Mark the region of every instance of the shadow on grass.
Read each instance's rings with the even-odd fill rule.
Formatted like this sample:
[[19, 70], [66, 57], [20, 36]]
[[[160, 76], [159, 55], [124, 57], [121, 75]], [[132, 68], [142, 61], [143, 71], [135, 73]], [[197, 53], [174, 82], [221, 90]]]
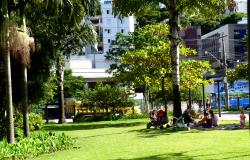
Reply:
[[[229, 152], [214, 154], [204, 154], [190, 155], [185, 155], [185, 154], [189, 152], [177, 152], [179, 153], [171, 153], [161, 154], [149, 156], [142, 157], [136, 158], [130, 158], [132, 159], [126, 158], [119, 158], [114, 160], [161, 160], [172, 159], [185, 160], [189, 160], [200, 159], [202, 157], [206, 157], [206, 159], [210, 159], [211, 160], [216, 159], [216, 155], [219, 155], [224, 154], [224, 157], [219, 159], [241, 159], [241, 158], [250, 156], [250, 152], [249, 154], [247, 154], [244, 152], [239, 152], [237, 153], [238, 155], [231, 156], [231, 154], [235, 154], [235, 152]], [[194, 152], [192, 151], [188, 151], [190, 152]]]
[[136, 158], [128, 159], [124, 158], [124, 159], [122, 158], [116, 159], [114, 160], [162, 160], [171, 159], [186, 160], [193, 160], [193, 158], [188, 156], [185, 156], [184, 153], [180, 152], [181, 153], [175, 153], [161, 154], [149, 156]]
[[[218, 130], [225, 131], [231, 131], [240, 130], [239, 125], [238, 125], [234, 123], [230, 124], [225, 124], [218, 126], [220, 127], [212, 128], [206, 128], [198, 127], [192, 128], [189, 132], [187, 128], [179, 128], [173, 129], [172, 127], [168, 128], [160, 129], [153, 129], [155, 128], [146, 129], [146, 127], [143, 129], [138, 129], [127, 131], [130, 132], [137, 132], [139, 137], [146, 138], [153, 138], [159, 136], [174, 134], [179, 132], [182, 134], [189, 134], [205, 132]], [[243, 130], [248, 130], [248, 128], [247, 128]]]
[[94, 124], [89, 123], [85, 124], [84, 123], [78, 124], [80, 123], [70, 124], [62, 124], [64, 125], [56, 124], [50, 124], [44, 127], [43, 126], [43, 130], [63, 131], [83, 130], [99, 129], [102, 128], [113, 128], [130, 127], [143, 125], [146, 123], [142, 122], [130, 122], [126, 123], [122, 122], [115, 123], [109, 122], [111, 123], [102, 123], [98, 124], [92, 123]]

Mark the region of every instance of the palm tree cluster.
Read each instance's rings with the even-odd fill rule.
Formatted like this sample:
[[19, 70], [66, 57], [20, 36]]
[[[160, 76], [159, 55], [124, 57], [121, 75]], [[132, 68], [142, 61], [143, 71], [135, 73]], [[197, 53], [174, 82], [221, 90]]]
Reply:
[[[72, 51], [77, 44], [79, 48], [89, 42], [93, 42], [95, 38], [93, 33], [88, 30], [86, 32], [80, 24], [85, 16], [92, 15], [99, 11], [99, 0], [17, 0], [2, 0], [0, 3], [0, 51], [2, 57], [3, 55], [4, 66], [2, 70], [5, 74], [5, 87], [0, 87], [5, 89], [4, 101], [1, 105], [1, 111], [6, 112], [6, 117], [7, 138], [9, 143], [15, 143], [14, 130], [14, 123], [13, 116], [14, 112], [12, 96], [12, 86], [11, 71], [12, 67], [11, 62], [13, 60], [21, 65], [22, 71], [22, 84], [18, 84], [22, 87], [21, 109], [22, 108], [24, 128], [23, 128], [25, 137], [30, 137], [28, 117], [29, 112], [28, 99], [28, 87], [27, 68], [29, 67], [31, 60], [31, 53], [35, 52], [35, 41], [36, 39], [30, 36], [32, 35], [36, 37], [46, 37], [50, 39], [51, 45], [53, 47], [52, 52], [54, 54], [58, 53], [58, 62], [63, 61], [65, 53], [69, 54], [73, 52], [68, 52], [71, 45]], [[63, 75], [63, 70], [58, 71], [60, 77], [59, 82], [60, 93], [62, 98], [63, 87], [62, 85]], [[39, 27], [43, 27], [42, 31], [39, 36], [34, 30], [41, 29]], [[63, 109], [61, 112], [61, 122], [63, 122]], [[63, 63], [58, 63], [59, 68], [63, 68]], [[35, 27], [31, 25], [33, 23], [42, 25]], [[34, 13], [39, 13], [39, 16], [34, 15]], [[78, 30], [83, 31], [78, 34]], [[33, 17], [35, 19], [28, 19]], [[33, 30], [29, 29], [28, 27], [32, 28]], [[85, 29], [90, 27], [85, 27]]]

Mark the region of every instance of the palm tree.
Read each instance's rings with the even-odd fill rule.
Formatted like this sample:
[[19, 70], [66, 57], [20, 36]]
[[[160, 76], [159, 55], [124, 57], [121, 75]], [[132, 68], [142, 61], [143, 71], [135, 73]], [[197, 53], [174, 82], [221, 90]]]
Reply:
[[13, 27], [9, 30], [11, 30], [10, 39], [10, 45], [11, 53], [16, 60], [21, 63], [23, 73], [23, 94], [22, 101], [23, 105], [22, 109], [23, 117], [23, 127], [24, 135], [27, 137], [31, 136], [30, 135], [29, 130], [28, 101], [28, 96], [27, 77], [27, 66], [29, 65], [30, 61], [30, 52], [33, 51], [34, 51], [35, 46], [34, 42], [34, 38], [29, 36], [27, 33], [26, 28], [22, 28], [20, 29], [17, 27]]
[[6, 109], [7, 113], [6, 117], [7, 133], [7, 139], [9, 143], [13, 143], [15, 142], [14, 133], [14, 127], [13, 110], [12, 93], [11, 74], [10, 54], [9, 40], [9, 15], [8, 4], [8, 0], [2, 0], [2, 2], [0, 4], [0, 10], [3, 12], [0, 12], [2, 20], [0, 23], [1, 27], [0, 29], [1, 35], [1, 42], [0, 40], [1, 51], [2, 51], [4, 55], [5, 67], [5, 76], [6, 84], [5, 82], [6, 88]]

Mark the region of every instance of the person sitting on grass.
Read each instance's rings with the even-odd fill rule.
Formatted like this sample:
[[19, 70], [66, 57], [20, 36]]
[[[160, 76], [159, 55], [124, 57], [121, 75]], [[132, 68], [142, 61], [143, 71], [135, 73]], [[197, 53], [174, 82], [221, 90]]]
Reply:
[[240, 119], [240, 127], [241, 129], [245, 128], [245, 123], [246, 115], [245, 117], [244, 112], [245, 111], [241, 110]]
[[217, 115], [214, 114], [213, 110], [209, 110], [210, 117], [212, 122], [212, 127], [218, 127], [218, 119]]
[[184, 124], [188, 124], [187, 125], [189, 128], [191, 123], [192, 124], [195, 125], [196, 123], [191, 114], [190, 113], [191, 111], [190, 110], [186, 110], [186, 112], [185, 110], [183, 114]]
[[206, 111], [204, 114], [204, 118], [203, 116], [202, 120], [199, 121], [199, 125], [200, 123], [203, 127], [204, 128], [211, 128], [212, 126], [212, 122], [211, 118], [210, 118], [208, 113]]

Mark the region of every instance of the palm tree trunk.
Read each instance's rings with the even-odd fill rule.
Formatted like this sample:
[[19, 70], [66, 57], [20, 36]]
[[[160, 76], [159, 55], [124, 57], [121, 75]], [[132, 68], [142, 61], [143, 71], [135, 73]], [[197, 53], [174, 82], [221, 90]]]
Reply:
[[63, 84], [64, 78], [64, 60], [62, 55], [60, 55], [57, 62], [57, 69], [58, 85], [58, 94], [59, 110], [59, 119], [58, 123], [62, 124], [63, 123], [65, 122], [65, 118], [64, 101], [64, 88]]
[[[25, 137], [30, 137], [29, 122], [29, 113], [28, 98], [28, 94], [27, 77], [27, 64], [23, 64], [23, 129]], [[22, 15], [23, 29], [25, 33], [27, 31], [26, 26], [26, 19], [23, 13]]]
[[[5, 65], [6, 72], [5, 70], [6, 88], [6, 100], [7, 120], [6, 118], [7, 126], [7, 138], [9, 143], [13, 143], [15, 142], [14, 133], [14, 125], [13, 112], [12, 95], [12, 89], [11, 74], [11, 70], [9, 46], [9, 42], [7, 41], [6, 51], [5, 56]], [[7, 38], [8, 36], [8, 30], [7, 32]]]
[[182, 113], [181, 107], [180, 88], [180, 84], [179, 65], [179, 37], [178, 32], [179, 28], [178, 23], [179, 25], [179, 17], [178, 12], [176, 9], [176, 0], [172, 0], [171, 2], [170, 0], [170, 8], [169, 12], [170, 16], [169, 20], [171, 39], [170, 37], [171, 43], [171, 58], [173, 69], [173, 101], [174, 107], [173, 111], [174, 117], [180, 117]]
[[3, 27], [3, 32], [2, 30], [3, 36], [2, 42], [4, 45], [4, 52], [5, 70], [6, 89], [6, 109], [7, 113], [6, 117], [7, 133], [7, 139], [9, 143], [13, 143], [15, 142], [14, 133], [14, 125], [13, 112], [12, 93], [11, 71], [10, 56], [9, 43], [8, 36], [9, 38], [9, 33], [8, 24], [7, 24], [9, 20], [8, 9], [8, 2], [7, 0], [3, 0], [2, 3], [2, 11], [4, 19], [4, 22], [2, 23]]
[[29, 122], [29, 117], [28, 96], [27, 78], [27, 69], [26, 65], [23, 65], [23, 111], [22, 109], [23, 113], [23, 129], [25, 137], [30, 137]]

